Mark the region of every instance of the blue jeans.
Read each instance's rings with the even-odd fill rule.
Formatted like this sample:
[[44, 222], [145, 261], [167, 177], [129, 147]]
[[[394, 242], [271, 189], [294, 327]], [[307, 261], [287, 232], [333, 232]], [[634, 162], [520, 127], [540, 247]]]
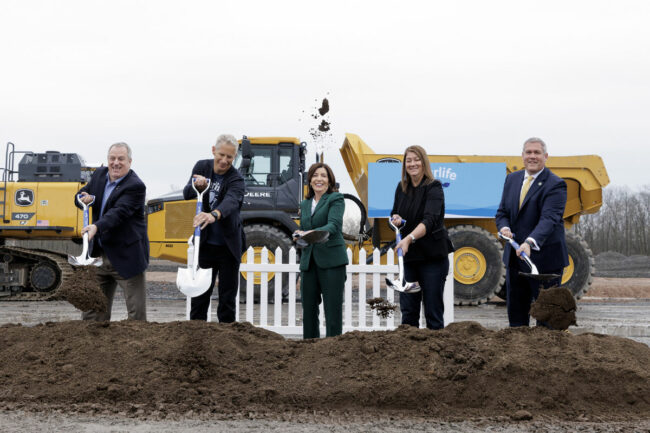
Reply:
[[400, 293], [400, 308], [402, 316], [402, 324], [407, 324], [412, 326], [419, 327], [420, 311], [420, 304], [424, 303], [424, 310], [427, 328], [432, 329], [442, 329], [444, 325], [443, 312], [444, 314], [443, 292], [449, 268], [449, 261], [446, 257], [445, 259], [436, 261], [421, 261], [404, 263], [404, 272], [406, 281], [411, 282], [417, 281], [421, 287], [421, 291], [416, 293]]

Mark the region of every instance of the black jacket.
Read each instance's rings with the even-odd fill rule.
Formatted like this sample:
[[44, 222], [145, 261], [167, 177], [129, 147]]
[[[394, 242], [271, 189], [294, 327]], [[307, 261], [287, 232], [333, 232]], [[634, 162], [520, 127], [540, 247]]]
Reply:
[[[92, 257], [99, 257], [103, 250], [113, 266], [120, 276], [127, 279], [140, 274], [148, 267], [149, 259], [149, 243], [146, 224], [145, 205], [146, 186], [133, 170], [129, 171], [122, 181], [118, 184], [109, 197], [104, 210], [104, 214], [100, 217], [101, 207], [107, 179], [108, 167], [100, 167], [93, 174], [88, 184], [78, 191], [95, 196], [95, 201], [92, 207], [92, 222], [97, 228], [97, 233], [92, 241]], [[98, 243], [94, 242], [98, 237], [101, 242], [101, 249]], [[80, 207], [76, 200], [75, 194], [75, 206]]]
[[[222, 232], [229, 250], [234, 257], [239, 261], [246, 247], [246, 242], [240, 212], [245, 192], [245, 182], [239, 171], [231, 166], [228, 171], [224, 175], [224, 183], [223, 187], [220, 191], [216, 207], [210, 209], [209, 196], [208, 192], [203, 195], [203, 212], [210, 212], [217, 209], [221, 214], [221, 219], [213, 224], [221, 224]], [[192, 187], [192, 176], [196, 174], [206, 177], [207, 179], [211, 179], [214, 172], [214, 159], [199, 160], [192, 170], [192, 174], [183, 191], [184, 199], [187, 200], [197, 197], [196, 193]], [[208, 236], [201, 236], [201, 244], [207, 241]]]
[[421, 184], [414, 188], [410, 185], [406, 195], [402, 190], [401, 185], [397, 184], [393, 207], [390, 215], [397, 214], [407, 221], [401, 231], [402, 237], [406, 236], [412, 232], [420, 222], [426, 226], [426, 234], [410, 245], [407, 253], [404, 257], [404, 262], [431, 260], [438, 260], [446, 258], [448, 254], [454, 250], [444, 226], [445, 207], [443, 190], [440, 181], [436, 180], [426, 185]]

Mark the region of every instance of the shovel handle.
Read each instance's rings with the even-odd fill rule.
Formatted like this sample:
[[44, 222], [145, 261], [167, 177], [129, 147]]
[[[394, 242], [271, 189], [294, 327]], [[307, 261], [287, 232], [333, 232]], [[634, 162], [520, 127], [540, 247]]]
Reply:
[[[207, 185], [202, 192], [199, 192], [195, 186], [196, 179], [192, 177], [192, 187], [197, 194], [197, 201], [196, 205], [195, 216], [202, 212], [203, 196], [204, 193], [209, 190], [211, 180], [206, 178]], [[195, 239], [200, 237], [200, 226], [196, 226], [194, 232]]]
[[79, 203], [83, 210], [83, 227], [85, 227], [89, 225], [89, 213], [88, 209], [95, 201], [95, 196], [90, 196], [92, 197], [92, 201], [91, 202], [87, 204], [85, 203], [81, 200], [82, 196], [81, 194], [77, 194], [76, 199], [78, 203]]
[[[390, 216], [388, 220], [390, 226], [395, 230], [396, 234], [396, 244], [398, 244], [402, 240], [400, 232], [401, 228], [393, 224], [392, 219]], [[398, 248], [397, 251], [398, 257], [403, 257], [403, 252], [401, 248]], [[403, 219], [402, 218], [402, 222], [401, 226], [403, 227], [407, 220]]]
[[[521, 251], [521, 257], [524, 259], [531, 269], [533, 274], [537, 274], [538, 272], [537, 268], [536, 267], [532, 262], [528, 256], [524, 251]], [[512, 247], [516, 250], [520, 249], [520, 245], [512, 238], [503, 235], [503, 234], [499, 233], [499, 237], [509, 242]]]

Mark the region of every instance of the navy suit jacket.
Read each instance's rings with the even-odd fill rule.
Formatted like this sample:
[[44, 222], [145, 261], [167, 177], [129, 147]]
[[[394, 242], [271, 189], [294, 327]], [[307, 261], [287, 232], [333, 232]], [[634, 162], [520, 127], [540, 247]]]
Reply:
[[[567, 196], [567, 189], [565, 181], [545, 168], [533, 182], [519, 209], [519, 199], [525, 173], [525, 169], [510, 174], [506, 178], [501, 201], [495, 217], [498, 231], [504, 227], [509, 227], [516, 241], [520, 244], [525, 241], [528, 237], [532, 237], [538, 244], [540, 251], [531, 250], [531, 259], [541, 273], [562, 269], [568, 265], [568, 253], [566, 245], [563, 217]], [[505, 244], [503, 261], [506, 265], [510, 265], [511, 255], [516, 255], [510, 244]]]
[[[100, 217], [101, 207], [107, 179], [108, 167], [100, 167], [93, 174], [88, 184], [81, 188], [78, 193], [85, 192], [96, 197], [92, 207], [92, 222], [97, 228], [97, 232], [91, 243], [92, 250], [91, 256], [98, 257], [104, 252], [114, 268], [122, 278], [127, 279], [140, 274], [145, 271], [149, 263], [149, 243], [147, 231], [145, 208], [146, 187], [133, 170], [129, 171], [122, 181], [118, 184], [109, 197], [104, 210], [104, 214]], [[75, 203], [78, 207], [82, 207], [77, 203], [75, 195]], [[95, 239], [101, 240], [101, 246]]]
[[[238, 170], [231, 166], [224, 176], [224, 184], [220, 191], [215, 208], [210, 208], [208, 191], [203, 196], [203, 212], [210, 212], [218, 209], [222, 217], [213, 224], [220, 224], [227, 247], [238, 263], [246, 247], [246, 240], [240, 214], [245, 192], [245, 182]], [[198, 174], [210, 180], [214, 172], [214, 159], [199, 160], [193, 168], [190, 178], [183, 191], [184, 199], [189, 200], [197, 196], [192, 186], [193, 175]], [[202, 245], [207, 241], [208, 236], [201, 236], [200, 241]]]

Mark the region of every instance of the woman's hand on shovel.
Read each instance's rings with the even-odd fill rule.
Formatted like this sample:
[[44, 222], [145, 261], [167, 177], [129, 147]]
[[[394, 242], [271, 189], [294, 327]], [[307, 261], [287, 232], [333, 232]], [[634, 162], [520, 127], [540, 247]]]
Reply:
[[395, 214], [391, 216], [391, 221], [396, 227], [400, 227], [402, 224], [402, 219], [400, 215], [396, 214]]
[[408, 252], [409, 247], [413, 240], [409, 237], [407, 237], [403, 239], [396, 245], [395, 252], [396, 250], [401, 248], [402, 252], [403, 256], [404, 255]]

